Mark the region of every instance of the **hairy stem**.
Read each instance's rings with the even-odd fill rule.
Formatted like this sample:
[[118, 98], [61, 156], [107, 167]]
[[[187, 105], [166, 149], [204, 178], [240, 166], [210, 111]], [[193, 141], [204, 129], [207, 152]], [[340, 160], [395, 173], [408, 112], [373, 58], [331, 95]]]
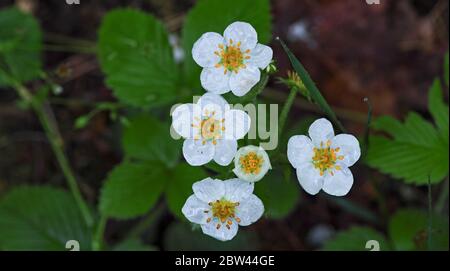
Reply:
[[56, 157], [58, 163], [67, 181], [70, 190], [76, 202], [87, 225], [91, 227], [93, 223], [93, 219], [89, 209], [80, 192], [76, 178], [65, 154], [63, 148], [63, 141], [56, 123], [52, 110], [47, 103], [41, 103], [34, 100], [32, 95], [28, 89], [20, 83], [13, 80], [10, 80], [12, 84], [22, 99], [32, 107], [39, 119], [53, 151]]
[[290, 92], [283, 107], [280, 116], [279, 127], [278, 131], [280, 136], [283, 132], [283, 131], [286, 121], [288, 115], [294, 101], [296, 97], [298, 90], [296, 87], [292, 87], [294, 88], [291, 88]]
[[101, 215], [101, 216], [97, 225], [97, 227], [92, 243], [92, 249], [95, 251], [99, 251], [103, 249], [104, 245], [104, 234], [106, 226], [107, 221], [108, 219], [105, 215]]

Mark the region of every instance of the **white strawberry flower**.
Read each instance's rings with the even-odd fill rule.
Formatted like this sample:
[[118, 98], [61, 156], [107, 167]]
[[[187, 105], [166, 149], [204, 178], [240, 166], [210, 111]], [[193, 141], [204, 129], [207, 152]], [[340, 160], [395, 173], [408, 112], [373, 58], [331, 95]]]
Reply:
[[260, 69], [266, 68], [272, 59], [273, 53], [271, 47], [257, 43], [257, 32], [249, 23], [241, 22], [234, 22], [225, 29], [223, 36], [214, 32], [209, 32], [205, 33], [197, 40], [193, 46], [192, 53], [193, 58], [197, 64], [203, 67], [200, 78], [202, 86], [208, 91], [218, 94], [223, 94], [231, 90], [235, 96], [244, 96], [260, 79]]
[[266, 151], [261, 147], [251, 145], [240, 148], [237, 152], [234, 159], [235, 167], [233, 170], [237, 177], [243, 180], [250, 182], [256, 182], [262, 179], [271, 167], [270, 160]]
[[224, 166], [230, 164], [237, 150], [237, 140], [242, 138], [246, 135], [250, 128], [251, 120], [248, 114], [241, 110], [231, 109], [226, 100], [219, 95], [211, 93], [207, 93], [198, 99], [197, 104], [182, 104], [175, 109], [172, 114], [172, 126], [177, 133], [186, 139], [183, 144], [183, 156], [190, 165], [195, 166], [203, 165], [213, 160], [218, 164]]
[[238, 179], [231, 179], [223, 181], [216, 179], [207, 178], [203, 180], [195, 183], [192, 186], [194, 194], [189, 197], [182, 209], [182, 212], [189, 221], [200, 225], [203, 233], [222, 241], [231, 240], [237, 233], [239, 226], [247, 226], [255, 222], [261, 217], [264, 212], [264, 207], [262, 202], [258, 197], [253, 194], [254, 184]]
[[349, 168], [359, 159], [361, 154], [358, 140], [353, 135], [345, 134], [334, 135], [334, 131], [331, 123], [327, 120], [323, 118], [315, 121], [309, 128], [309, 137], [302, 135], [297, 135], [290, 138], [288, 144], [287, 156], [289, 161], [296, 170], [299, 182], [305, 191], [312, 195], [316, 194], [322, 189], [328, 194], [336, 196], [343, 196], [347, 194], [353, 185], [353, 176]]

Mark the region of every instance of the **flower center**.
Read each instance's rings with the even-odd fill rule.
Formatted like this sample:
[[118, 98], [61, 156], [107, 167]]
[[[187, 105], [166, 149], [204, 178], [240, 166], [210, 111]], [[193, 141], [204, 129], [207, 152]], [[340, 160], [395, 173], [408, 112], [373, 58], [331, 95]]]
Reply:
[[208, 115], [200, 120], [199, 118], [196, 118], [198, 124], [192, 124], [192, 127], [200, 128], [200, 134], [193, 138], [196, 140], [202, 139], [202, 145], [206, 144], [207, 141], [212, 141], [213, 145], [218, 144], [216, 140], [221, 138], [222, 133], [225, 129], [224, 123], [225, 119], [220, 120], [215, 118], [215, 111], [213, 111], [209, 114], [207, 110]]
[[228, 71], [238, 73], [239, 69], [247, 67], [246, 66], [243, 61], [251, 58], [249, 54], [250, 50], [249, 49], [242, 51], [240, 47], [241, 43], [239, 42], [233, 45], [233, 40], [230, 38], [229, 45], [225, 46], [223, 44], [219, 44], [219, 51], [213, 52], [220, 57], [220, 62], [215, 65], [216, 69], [222, 66], [224, 67], [224, 75]]
[[262, 156], [258, 156], [255, 152], [250, 152], [245, 155], [241, 156], [239, 160], [242, 170], [247, 174], [259, 174], [260, 171], [263, 163], [264, 163], [264, 160]]
[[321, 141], [321, 148], [313, 148], [314, 154], [312, 158], [313, 165], [316, 169], [320, 170], [320, 176], [323, 176], [326, 171], [329, 171], [331, 175], [334, 175], [332, 169], [340, 170], [342, 168], [336, 164], [337, 160], [343, 160], [344, 156], [336, 154], [340, 151], [340, 148], [331, 148], [331, 140], [327, 140], [326, 145]]
[[[236, 207], [239, 206], [239, 202], [232, 202], [222, 198], [222, 199], [214, 201], [215, 202], [209, 202], [209, 206], [211, 206], [212, 217], [207, 218], [207, 223], [211, 222], [212, 218], [217, 218], [221, 223], [225, 223], [226, 221], [226, 225], [227, 229], [230, 229], [233, 222], [232, 219], [234, 219], [238, 224], [241, 220], [235, 216], [236, 211]], [[222, 226], [219, 222], [216, 227], [218, 229]], [[209, 213], [209, 211], [205, 211], [205, 213]]]

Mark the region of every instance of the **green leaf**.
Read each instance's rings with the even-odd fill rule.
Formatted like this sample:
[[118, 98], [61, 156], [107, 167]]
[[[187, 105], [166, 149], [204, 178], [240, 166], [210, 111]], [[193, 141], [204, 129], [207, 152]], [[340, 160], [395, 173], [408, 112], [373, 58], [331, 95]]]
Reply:
[[201, 180], [207, 177], [206, 173], [199, 167], [193, 167], [184, 163], [177, 166], [170, 174], [168, 178], [168, 185], [166, 189], [166, 194], [168, 206], [171, 212], [175, 215], [184, 220], [184, 217], [181, 210], [188, 197], [193, 194], [192, 187], [193, 183]]
[[380, 233], [370, 228], [366, 227], [353, 227], [347, 230], [339, 232], [334, 238], [326, 242], [323, 249], [330, 251], [367, 251], [371, 249], [366, 248], [366, 243], [371, 240], [374, 240], [378, 242], [380, 246], [380, 251], [387, 251], [391, 250], [391, 248], [385, 237]]
[[428, 249], [432, 250], [448, 250], [449, 246], [449, 231], [448, 216], [446, 217], [433, 214], [431, 220], [432, 229], [431, 242], [431, 247], [428, 248], [428, 222], [429, 216], [427, 212], [414, 209], [404, 209], [397, 212], [391, 219], [389, 223], [389, 233], [394, 245], [397, 250], [424, 250]]
[[294, 208], [298, 202], [299, 194], [299, 185], [290, 178], [287, 178], [279, 172], [275, 170], [271, 170], [262, 180], [255, 184], [255, 194], [263, 201], [265, 209], [265, 215], [270, 218], [276, 219], [280, 219], [288, 215]]
[[145, 161], [147, 162], [135, 163], [125, 162], [117, 166], [109, 175], [105, 183], [101, 192], [100, 203], [100, 211], [106, 216], [122, 219], [132, 218], [143, 214], [150, 210], [159, 198], [163, 191], [166, 179], [165, 168], [161, 163], [157, 162]]
[[67, 192], [62, 190], [46, 186], [34, 187], [23, 186], [14, 189], [4, 196], [0, 202], [0, 250], [65, 250], [66, 242], [70, 240], [75, 240], [79, 242], [81, 250], [89, 250], [91, 243], [91, 235], [90, 231], [86, 225], [73, 197]]
[[158, 251], [155, 247], [145, 244], [140, 240], [136, 238], [130, 238], [132, 239], [127, 239], [116, 245], [112, 250], [115, 251]]
[[369, 166], [376, 168], [382, 172], [391, 175], [396, 178], [402, 179], [407, 183], [411, 183], [419, 185], [423, 185], [428, 183], [429, 178], [432, 184], [442, 181], [448, 173], [448, 165], [449, 161], [448, 150], [448, 141], [443, 140], [432, 124], [426, 121], [416, 113], [411, 112], [408, 116], [404, 124], [391, 117], [381, 117], [373, 122], [373, 127], [378, 130], [383, 131], [392, 136], [392, 139], [381, 136], [370, 136], [370, 145], [366, 159]]
[[428, 106], [429, 110], [433, 117], [436, 124], [439, 129], [440, 133], [444, 140], [448, 143], [449, 139], [449, 107], [444, 102], [442, 87], [441, 83], [439, 79], [435, 79], [430, 89], [428, 96]]
[[199, 228], [195, 229], [191, 229], [186, 223], [172, 223], [165, 233], [163, 242], [165, 250], [172, 251], [247, 251], [256, 250], [258, 245], [258, 241], [255, 235], [241, 227], [238, 234], [231, 240], [226, 242], [220, 241], [203, 234]]
[[99, 31], [99, 57], [102, 70], [106, 73], [106, 84], [112, 88], [116, 97], [125, 103], [135, 106], [147, 107], [157, 104], [166, 103], [176, 98], [179, 72], [173, 58], [172, 49], [169, 43], [167, 33], [163, 25], [152, 16], [140, 11], [129, 9], [119, 9], [108, 13], [104, 18]]
[[188, 14], [185, 20], [184, 26], [182, 30], [182, 43], [187, 56], [184, 67], [184, 71], [188, 86], [194, 87], [200, 87], [200, 75], [201, 69], [194, 61], [191, 56], [191, 52], [193, 45], [201, 36], [204, 32], [215, 32], [222, 34], [228, 25], [236, 21], [242, 21], [250, 23], [256, 30], [258, 34], [258, 43], [266, 43], [270, 40], [271, 34], [271, 25], [270, 6], [268, 0], [230, 0], [226, 1], [218, 0], [200, 0]]
[[30, 15], [24, 13], [15, 8], [8, 8], [0, 11], [0, 86], [10, 85], [8, 76], [20, 82], [25, 82], [37, 78], [41, 70], [41, 59], [42, 35], [37, 21]]
[[169, 125], [158, 120], [148, 115], [139, 115], [139, 116], [132, 118], [124, 128], [124, 132], [122, 140], [122, 144], [126, 154], [128, 157], [146, 160], [159, 160], [169, 167], [174, 167], [177, 163], [180, 157], [182, 141], [180, 140], [173, 140], [170, 135], [170, 129]]
[[342, 132], [345, 132], [345, 129], [337, 118], [336, 115], [327, 102], [317, 87], [307, 71], [304, 67], [300, 62], [281, 39], [278, 39], [281, 44], [291, 63], [294, 69], [299, 76], [306, 89], [307, 89], [311, 97], [314, 101], [320, 108], [338, 127]]

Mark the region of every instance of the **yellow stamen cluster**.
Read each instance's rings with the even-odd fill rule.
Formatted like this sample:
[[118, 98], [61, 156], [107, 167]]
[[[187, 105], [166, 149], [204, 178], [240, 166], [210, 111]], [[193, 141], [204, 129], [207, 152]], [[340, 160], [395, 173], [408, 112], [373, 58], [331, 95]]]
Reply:
[[249, 49], [242, 51], [240, 47], [241, 43], [239, 42], [234, 44], [232, 39], [230, 38], [229, 43], [226, 47], [222, 44], [218, 44], [219, 50], [214, 52], [216, 55], [220, 57], [220, 61], [214, 67], [218, 68], [223, 66], [224, 70], [225, 75], [228, 71], [238, 73], [239, 69], [247, 67], [246, 66], [243, 61], [250, 59], [250, 55], [251, 50]]
[[206, 144], [207, 141], [211, 141], [214, 145], [218, 144], [216, 140], [221, 138], [223, 130], [225, 132], [225, 127], [224, 125], [225, 119], [215, 119], [215, 111], [210, 112], [212, 113], [207, 112], [208, 116], [202, 119], [196, 118], [194, 119], [200, 124], [192, 124], [192, 127], [200, 128], [200, 134], [193, 139], [197, 140], [202, 139], [202, 145]]
[[[211, 206], [212, 217], [207, 218], [207, 223], [211, 222], [213, 218], [217, 218], [221, 223], [217, 223], [216, 228], [216, 229], [220, 229], [221, 225], [224, 223], [226, 223], [225, 227], [230, 230], [233, 223], [232, 219], [234, 219], [237, 223], [241, 222], [239, 218], [235, 216], [236, 211], [236, 207], [239, 206], [239, 202], [232, 202], [225, 199], [220, 199], [222, 200], [218, 200], [209, 203], [209, 206]], [[208, 209], [205, 213], [209, 213]]]
[[332, 176], [333, 174], [333, 169], [342, 170], [340, 166], [336, 165], [337, 160], [343, 160], [344, 156], [336, 154], [340, 151], [340, 148], [331, 148], [331, 141], [327, 140], [326, 145], [321, 141], [321, 148], [314, 148], [314, 155], [312, 159], [315, 168], [320, 170], [320, 176], [323, 176], [326, 171], [329, 171]]
[[263, 163], [264, 163], [264, 160], [262, 156], [258, 156], [256, 152], [249, 152], [245, 155], [241, 156], [239, 160], [241, 167], [242, 170], [247, 174], [259, 174]]

